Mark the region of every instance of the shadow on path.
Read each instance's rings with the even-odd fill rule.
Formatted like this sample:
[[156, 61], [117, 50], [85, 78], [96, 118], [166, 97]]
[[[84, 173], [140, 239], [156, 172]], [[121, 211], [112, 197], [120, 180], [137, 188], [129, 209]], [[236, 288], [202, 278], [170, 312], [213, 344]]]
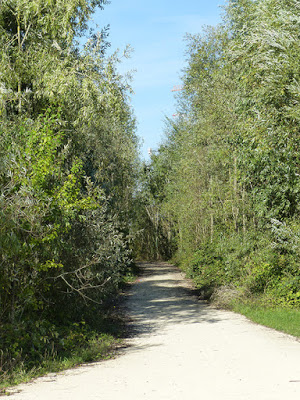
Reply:
[[188, 323], [192, 324], [202, 322], [215, 323], [219, 322], [217, 312], [208, 307], [204, 301], [198, 300], [197, 291], [188, 280], [184, 278], [182, 274], [177, 267], [164, 263], [144, 263], [140, 265], [142, 274], [127, 295], [127, 306], [131, 320], [131, 335], [152, 334], [157, 330], [161, 330], [171, 324], [175, 324]]

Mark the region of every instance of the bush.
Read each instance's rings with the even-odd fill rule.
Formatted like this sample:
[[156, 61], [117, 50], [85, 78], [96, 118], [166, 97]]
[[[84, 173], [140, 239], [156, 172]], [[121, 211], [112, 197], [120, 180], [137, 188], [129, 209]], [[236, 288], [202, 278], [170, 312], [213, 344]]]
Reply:
[[211, 298], [215, 305], [229, 307], [234, 299], [249, 299], [253, 298], [266, 304], [293, 307], [300, 307], [300, 299], [299, 246], [296, 240], [298, 229], [297, 225], [291, 227], [277, 222], [275, 230], [274, 221], [272, 230], [261, 232], [249, 233], [245, 236], [234, 234], [230, 236], [220, 238], [213, 243], [207, 243], [194, 253], [190, 260], [186, 261], [186, 270], [195, 283], [197, 287], [204, 291], [205, 298]]
[[206, 296], [210, 293], [216, 288], [226, 283], [226, 275], [225, 266], [222, 257], [216, 254], [214, 247], [208, 244], [195, 252], [189, 264], [188, 269], [189, 276], [193, 279], [197, 287], [207, 292]]
[[295, 276], [289, 274], [284, 276], [271, 288], [267, 292], [268, 297], [271, 299], [273, 304], [276, 305], [291, 307], [300, 307], [300, 275]]
[[243, 286], [249, 289], [250, 293], [263, 293], [269, 286], [273, 286], [277, 284], [279, 277], [280, 271], [278, 271], [278, 266], [275, 266], [267, 262], [263, 262], [257, 263], [253, 262], [249, 262], [244, 266], [245, 273], [245, 277], [242, 281]]

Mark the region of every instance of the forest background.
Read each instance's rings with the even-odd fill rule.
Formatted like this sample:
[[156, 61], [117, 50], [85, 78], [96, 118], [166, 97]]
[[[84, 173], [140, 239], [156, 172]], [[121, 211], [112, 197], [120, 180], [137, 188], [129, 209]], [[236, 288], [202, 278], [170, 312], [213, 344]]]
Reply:
[[[120, 59], [117, 53], [107, 57], [108, 31], [89, 32], [87, 23], [95, 8], [105, 6], [105, 0], [40, 1], [3, 0], [0, 5], [0, 110], [1, 114], [0, 143], [0, 369], [2, 377], [12, 383], [27, 372], [52, 368], [59, 359], [59, 369], [72, 357], [74, 363], [104, 357], [111, 343], [112, 324], [107, 322], [120, 288], [133, 269], [133, 259], [171, 259], [180, 265], [195, 282], [205, 298], [214, 298], [220, 305], [230, 307], [234, 301], [255, 301], [266, 306], [298, 309], [300, 304], [299, 142], [300, 96], [300, 57], [299, 48], [300, 6], [296, 0], [230, 0], [225, 11], [223, 23], [216, 27], [207, 27], [204, 34], [187, 36], [187, 66], [182, 77], [182, 88], [177, 98], [177, 118], [167, 121], [166, 139], [148, 163], [139, 162], [135, 121], [129, 102], [130, 86], [127, 78], [119, 75], [116, 69]], [[76, 40], [85, 36], [90, 36], [83, 47]]]

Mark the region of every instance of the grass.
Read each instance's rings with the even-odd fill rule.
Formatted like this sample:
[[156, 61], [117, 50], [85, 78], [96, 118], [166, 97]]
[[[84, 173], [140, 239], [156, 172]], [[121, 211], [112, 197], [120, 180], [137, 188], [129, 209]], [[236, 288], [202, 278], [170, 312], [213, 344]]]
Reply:
[[25, 364], [20, 364], [12, 371], [8, 373], [0, 375], [0, 395], [10, 395], [10, 388], [19, 384], [28, 382], [35, 378], [46, 375], [46, 374], [59, 372], [68, 369], [76, 367], [85, 363], [98, 361], [110, 358], [115, 355], [115, 351], [120, 343], [120, 339], [117, 339], [113, 336], [106, 334], [99, 335], [96, 335], [87, 340], [85, 346], [80, 347], [71, 354], [65, 357], [45, 358], [43, 360], [40, 364], [29, 369]]
[[134, 283], [138, 277], [141, 273], [141, 268], [137, 265], [139, 264], [132, 264], [131, 268], [130, 268], [125, 276], [124, 275], [123, 282], [123, 289], [128, 284]]
[[213, 297], [210, 298], [211, 304], [217, 308], [231, 310], [245, 316], [249, 319], [254, 322], [291, 335], [300, 338], [300, 308], [296, 306], [286, 305], [280, 305], [276, 304], [277, 301], [269, 296], [263, 295], [253, 295], [248, 291], [239, 290], [232, 286], [224, 286], [214, 291]]
[[265, 307], [254, 303], [250, 304], [236, 303], [233, 307], [233, 311], [237, 312], [244, 315], [252, 321], [257, 323], [277, 330], [294, 336], [300, 338], [300, 309], [292, 309], [276, 307], [277, 308]]

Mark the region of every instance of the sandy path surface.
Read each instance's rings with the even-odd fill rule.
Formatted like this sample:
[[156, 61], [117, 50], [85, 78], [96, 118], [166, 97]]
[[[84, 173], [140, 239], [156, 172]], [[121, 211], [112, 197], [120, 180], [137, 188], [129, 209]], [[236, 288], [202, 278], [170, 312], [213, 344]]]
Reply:
[[230, 312], [218, 311], [196, 300], [190, 285], [176, 268], [165, 264], [149, 264], [143, 266], [144, 274], [132, 288], [128, 296], [128, 307], [136, 334], [128, 342], [128, 347], [118, 358], [39, 379], [33, 383], [19, 387], [20, 392], [9, 397], [12, 400], [140, 400], [191, 400], [195, 399], [224, 400], [300, 400], [300, 343], [291, 337], [251, 323], [245, 318]]

